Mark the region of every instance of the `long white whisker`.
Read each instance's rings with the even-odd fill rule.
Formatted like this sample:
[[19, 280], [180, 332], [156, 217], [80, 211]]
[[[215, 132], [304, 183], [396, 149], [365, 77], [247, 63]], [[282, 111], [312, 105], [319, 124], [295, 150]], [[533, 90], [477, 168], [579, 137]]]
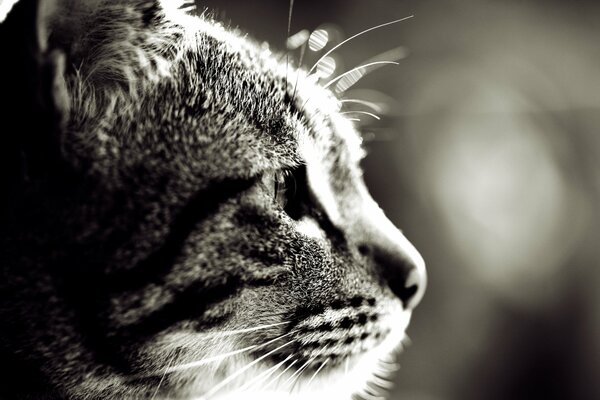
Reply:
[[296, 79], [294, 87], [294, 91], [292, 97], [292, 101], [294, 101], [296, 96], [297, 88], [299, 79], [300, 71], [303, 61], [307, 44], [305, 43], [301, 46], [301, 50], [298, 67], [298, 71], [296, 75]]
[[327, 363], [329, 360], [330, 359], [326, 359], [319, 367], [316, 371], [312, 376], [308, 382], [307, 386], [310, 386], [312, 382], [315, 378], [317, 375], [323, 368]]
[[192, 362], [180, 365], [175, 366], [167, 369], [166, 372], [171, 373], [176, 371], [180, 371], [189, 369], [194, 368], [208, 364], [219, 361], [223, 359], [234, 355], [243, 353], [249, 351], [258, 347], [258, 345], [253, 345], [244, 348], [217, 355]]
[[376, 65], [387, 64], [392, 64], [397, 65], [400, 63], [393, 61], [376, 61], [374, 62], [366, 63], [352, 69], [344, 73], [339, 75], [328, 82], [322, 87], [327, 88], [334, 83], [346, 76], [360, 70], [360, 69], [365, 68]]
[[268, 374], [265, 377], [255, 384], [255, 386], [261, 384], [271, 376], [278, 369], [286, 362], [291, 358], [294, 356], [292, 355], [290, 355], [283, 361], [277, 364], [277, 368], [272, 368], [272, 371]]
[[346, 377], [349, 371], [349, 358], [346, 358], [345, 362], [345, 366], [344, 373]]
[[167, 368], [163, 374], [156, 388], [156, 389], [151, 398], [151, 400], [154, 400], [159, 391], [160, 388], [167, 374], [168, 369], [175, 360], [177, 357], [177, 351], [174, 351], [172, 356], [168, 363]]
[[344, 115], [345, 114], [350, 114], [355, 113], [367, 115], [372, 117], [378, 120], [380, 120], [380, 117], [370, 112], [365, 111], [355, 110], [356, 111], [351, 111], [341, 112], [340, 114]]
[[261, 383], [268, 378], [273, 374], [286, 362], [294, 355], [289, 355], [286, 359], [273, 366], [259, 374], [258, 376], [252, 379], [241, 387], [238, 391], [243, 392], [249, 389], [250, 387], [255, 386]]
[[[201, 395], [200, 399], [207, 399], [223, 387], [229, 383], [250, 368], [265, 358], [287, 346], [294, 342], [291, 340], [272, 350], [251, 362], [231, 375], [220, 382], [202, 396]], [[283, 336], [281, 337], [291, 334], [291, 332]]]
[[293, 384], [299, 377], [302, 371], [319, 356], [325, 352], [326, 351], [328, 347], [326, 345], [326, 347], [322, 349], [322, 350], [312, 357], [307, 361], [295, 372], [284, 382], [284, 385], [289, 384], [287, 383], [291, 380], [290, 384]]
[[369, 32], [383, 27], [401, 22], [414, 17], [414, 15], [410, 15], [410, 16], [382, 24], [376, 26], [362, 31], [354, 35], [338, 44], [328, 51], [320, 58], [317, 61], [311, 68], [309, 71], [309, 74], [312, 73], [319, 63], [326, 57], [341, 46], [357, 37]]
[[309, 365], [315, 360], [310, 360], [308, 363], [303, 366], [297, 371], [298, 373], [294, 378], [288, 385], [288, 391], [291, 393], [294, 389], [297, 383], [297, 382], [306, 368], [308, 368], [308, 364]]
[[[369, 70], [355, 71], [357, 72], [346, 76], [337, 83], [335, 90], [338, 93], [343, 93], [362, 79], [376, 70], [382, 67], [382, 64]], [[408, 51], [403, 47], [398, 47], [379, 54], [364, 61], [360, 64], [366, 64], [378, 61], [391, 61], [396, 62], [406, 57]]]
[[277, 337], [259, 345], [253, 345], [240, 349], [221, 354], [192, 362], [175, 366], [168, 369], [167, 372], [168, 373], [194, 368], [215, 362], [220, 361], [231, 356], [247, 352], [251, 350], [258, 349], [266, 346], [290, 334], [290, 333]]
[[290, 36], [291, 24], [292, 17], [294, 4], [294, 0], [290, 0], [288, 16], [287, 35], [288, 38]]
[[[323, 88], [327, 88], [334, 83], [347, 76], [355, 73], [363, 68], [366, 68], [371, 66], [387, 64], [391, 64], [398, 65], [398, 62], [390, 61], [375, 61], [367, 64], [363, 64], [348, 71], [339, 75], [332, 79], [323, 86]], [[303, 109], [312, 97], [308, 97], [304, 102], [302, 106]]]
[[314, 356], [314, 357], [305, 362], [301, 367], [297, 370], [282, 384], [283, 386], [288, 385], [294, 382], [295, 382], [297, 375], [301, 373], [308, 365], [310, 363], [318, 356]]
[[264, 386], [263, 390], [265, 390], [271, 386], [274, 383], [294, 365], [299, 360], [293, 360], [291, 364], [288, 366], [282, 371], [273, 379], [266, 385]]
[[382, 112], [383, 111], [381, 107], [375, 103], [369, 101], [358, 99], [344, 99], [339, 101], [341, 102], [339, 103], [354, 103], [364, 105], [370, 108], [374, 111], [378, 113]]
[[[206, 365], [214, 362], [218, 362], [226, 358], [234, 355], [243, 353], [249, 351], [253, 349], [257, 349], [263, 345], [253, 345], [244, 348], [224, 353], [214, 356], [191, 362], [170, 367], [169, 366], [162, 372], [163, 376], [170, 373], [194, 368]], [[161, 370], [145, 374], [135, 375], [129, 378], [133, 380], [157, 375], [161, 372], [160, 371]]]

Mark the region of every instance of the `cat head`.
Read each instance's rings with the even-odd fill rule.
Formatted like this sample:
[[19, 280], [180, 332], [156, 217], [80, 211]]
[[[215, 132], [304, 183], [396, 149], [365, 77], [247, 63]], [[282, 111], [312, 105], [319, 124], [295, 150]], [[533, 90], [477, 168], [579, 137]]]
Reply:
[[[412, 245], [392, 224], [366, 191], [359, 165], [363, 155], [360, 137], [350, 120], [340, 113], [340, 102], [315, 76], [286, 62], [286, 58], [203, 15], [187, 15], [176, 2], [142, 1], [45, 2], [20, 1], [2, 26], [2, 35], [33, 25], [36, 30], [13, 44], [16, 61], [5, 66], [13, 86], [21, 85], [36, 70], [34, 85], [26, 86], [18, 99], [38, 118], [21, 122], [29, 133], [11, 144], [20, 161], [3, 217], [1, 234], [4, 276], [1, 316], [8, 323], [4, 352], [29, 372], [37, 370], [40, 392], [52, 388], [58, 396], [78, 398], [224, 396], [241, 392], [288, 392], [293, 384], [304, 393], [334, 393], [342, 398], [360, 390], [377, 369], [385, 368], [400, 346], [412, 311], [422, 297], [425, 286], [424, 261]], [[38, 49], [23, 55], [25, 45]]]

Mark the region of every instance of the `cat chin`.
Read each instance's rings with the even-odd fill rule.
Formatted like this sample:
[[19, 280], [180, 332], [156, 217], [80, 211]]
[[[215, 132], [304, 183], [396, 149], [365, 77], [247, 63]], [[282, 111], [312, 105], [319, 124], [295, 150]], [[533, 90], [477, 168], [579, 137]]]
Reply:
[[[405, 332], [410, 320], [411, 311], [403, 311], [393, 317], [394, 321], [394, 327], [383, 341], [374, 348], [364, 353], [350, 357], [338, 367], [328, 369], [324, 368], [316, 374], [312, 372], [301, 377], [292, 384], [265, 390], [259, 388], [254, 390], [234, 391], [209, 399], [214, 400], [235, 400], [250, 399], [273, 400], [343, 400], [373, 398], [384, 399], [393, 384], [395, 372], [399, 369], [398, 359], [408, 339]], [[199, 396], [193, 400], [209, 400]], [[286, 382], [287, 377], [282, 377], [279, 381]]]

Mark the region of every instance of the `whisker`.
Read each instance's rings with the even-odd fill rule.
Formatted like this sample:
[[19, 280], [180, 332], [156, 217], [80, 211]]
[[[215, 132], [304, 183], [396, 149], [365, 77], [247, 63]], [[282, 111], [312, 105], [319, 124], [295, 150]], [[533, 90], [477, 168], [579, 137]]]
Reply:
[[298, 67], [298, 71], [296, 75], [296, 80], [292, 97], [292, 101], [294, 101], [296, 96], [297, 89], [299, 78], [300, 70], [302, 66], [304, 56], [307, 45], [306, 41], [302, 46], [299, 61]]
[[370, 66], [386, 64], [392, 64], [397, 65], [400, 63], [393, 61], [376, 61], [364, 64], [363, 64], [348, 71], [344, 73], [339, 75], [328, 82], [322, 87], [327, 88], [344, 77], [356, 72], [364, 68], [370, 67]]
[[[329, 86], [338, 81], [346, 76], [350, 75], [355, 73], [363, 68], [367, 68], [372, 66], [386, 64], [391, 64], [398, 65], [398, 62], [390, 61], [376, 61], [371, 63], [363, 64], [341, 74], [332, 79], [323, 86], [324, 89], [328, 88]], [[308, 97], [304, 102], [302, 108], [303, 109], [305, 108], [306, 104], [310, 101], [311, 97]]]
[[346, 114], [350, 114], [355, 113], [367, 115], [379, 120], [381, 119], [380, 117], [370, 112], [357, 110], [353, 110], [355, 111], [348, 111], [339, 113], [343, 115]]
[[162, 375], [160, 380], [150, 400], [154, 400], [159, 391], [160, 388], [167, 374], [168, 369], [173, 363], [177, 357], [178, 353], [177, 351], [173, 351], [173, 354], [167, 366], [167, 368]]
[[299, 374], [319, 355], [317, 355], [307, 361], [286, 380], [282, 385], [288, 385], [293, 383], [297, 379], [298, 375]]
[[167, 370], [167, 374], [168, 373], [185, 370], [205, 365], [211, 363], [215, 362], [220, 361], [231, 356], [243, 353], [264, 347], [282, 338], [291, 334], [291, 331], [289, 333], [279, 336], [266, 342], [259, 345], [253, 345], [240, 349], [221, 354], [203, 359], [188, 363], [172, 367]]
[[381, 110], [378, 114], [394, 115], [398, 113], [398, 110], [402, 108], [401, 104], [398, 103], [396, 99], [380, 91], [365, 88], [359, 89], [351, 88], [344, 92], [343, 99], [359, 99], [363, 101], [367, 101], [377, 105]]
[[170, 373], [178, 371], [181, 371], [197, 367], [216, 362], [228, 357], [239, 354], [258, 348], [259, 345], [253, 345], [241, 349], [232, 351], [192, 362], [172, 367], [167, 369], [165, 373]]
[[364, 62], [379, 61], [384, 60], [397, 61], [406, 58], [409, 52], [404, 46], [398, 46], [372, 57]]
[[[295, 341], [291, 340], [272, 350], [256, 359], [234, 373], [220, 382], [202, 396], [201, 395], [200, 399], [207, 399], [230, 382], [236, 378], [250, 368], [267, 357], [287, 346], [293, 343]], [[280, 337], [286, 336], [292, 333], [291, 332], [287, 334]]]
[[324, 348], [315, 355], [312, 357], [307, 361], [296, 371], [285, 381], [283, 385], [287, 385], [290, 380], [292, 381], [288, 384], [293, 384], [299, 377], [303, 370], [307, 368], [318, 356], [322, 355], [326, 351], [328, 347], [327, 346]]
[[288, 390], [289, 393], [291, 394], [295, 389], [300, 377], [301, 377], [304, 371], [304, 370], [308, 368], [308, 365], [307, 365], [299, 371], [299, 374], [294, 378], [290, 384], [291, 385]]
[[261, 373], [256, 377], [252, 379], [237, 390], [241, 392], [248, 390], [252, 386], [258, 385], [271, 376], [278, 369], [294, 355], [289, 355], [286, 359], [271, 367]]
[[324, 366], [328, 363], [329, 359], [326, 359], [319, 367], [316, 371], [312, 376], [308, 382], [307, 386], [310, 386], [312, 382], [320, 371], [322, 370]]
[[[343, 93], [363, 78], [378, 69], [382, 67], [382, 64], [368, 70], [361, 70], [343, 77], [337, 84], [335, 90], [338, 93]], [[366, 64], [378, 61], [392, 61], [396, 62], [406, 57], [408, 52], [404, 47], [397, 47], [370, 58], [362, 63], [360, 64]]]
[[294, 365], [299, 360], [295, 359], [297, 360], [293, 360], [291, 364], [288, 366], [273, 379], [266, 385], [263, 388], [263, 390], [265, 390], [271, 386], [274, 383]]
[[[243, 353], [255, 349], [257, 349], [283, 337], [281, 336], [263, 344], [250, 346], [240, 349], [205, 358], [200, 360], [195, 361], [170, 367], [170, 363], [162, 372], [163, 376], [167, 374], [179, 371], [182, 371], [206, 365], [215, 362], [219, 362], [231, 356]], [[160, 370], [144, 374], [134, 375], [129, 378], [131, 380], [135, 380], [155, 376], [161, 373]]]
[[414, 17], [414, 15], [410, 15], [410, 16], [399, 19], [382, 24], [376, 26], [362, 31], [354, 35], [338, 44], [328, 51], [322, 56], [317, 61], [311, 68], [309, 71], [309, 74], [312, 73], [317, 66], [323, 59], [346, 43], [352, 40], [357, 37], [369, 32], [383, 27], [401, 22]]
[[339, 103], [354, 103], [364, 105], [370, 108], [374, 111], [378, 113], [380, 113], [383, 111], [382, 107], [377, 104], [376, 103], [365, 100], [357, 99], [344, 99], [339, 101], [341, 102]]
[[287, 37], [291, 36], [290, 35], [291, 25], [293, 10], [294, 4], [294, 0], [290, 0], [289, 7], [288, 18], [287, 33]]
[[[278, 369], [283, 365], [291, 358], [293, 357], [293, 355], [289, 355], [286, 359], [281, 362], [277, 364], [277, 368], [275, 368], [266, 376], [259, 382], [256, 384], [260, 384], [262, 383], [267, 379]], [[264, 387], [263, 388], [264, 390]]]

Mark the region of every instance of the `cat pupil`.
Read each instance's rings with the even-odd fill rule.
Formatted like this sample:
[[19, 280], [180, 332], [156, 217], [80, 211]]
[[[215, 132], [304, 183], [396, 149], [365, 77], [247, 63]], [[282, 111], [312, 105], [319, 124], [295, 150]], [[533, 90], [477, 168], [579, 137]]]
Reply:
[[286, 169], [277, 172], [273, 180], [274, 203], [279, 207], [290, 217], [295, 220], [299, 220], [303, 215], [308, 202], [305, 173], [304, 167], [300, 167], [293, 169]]

